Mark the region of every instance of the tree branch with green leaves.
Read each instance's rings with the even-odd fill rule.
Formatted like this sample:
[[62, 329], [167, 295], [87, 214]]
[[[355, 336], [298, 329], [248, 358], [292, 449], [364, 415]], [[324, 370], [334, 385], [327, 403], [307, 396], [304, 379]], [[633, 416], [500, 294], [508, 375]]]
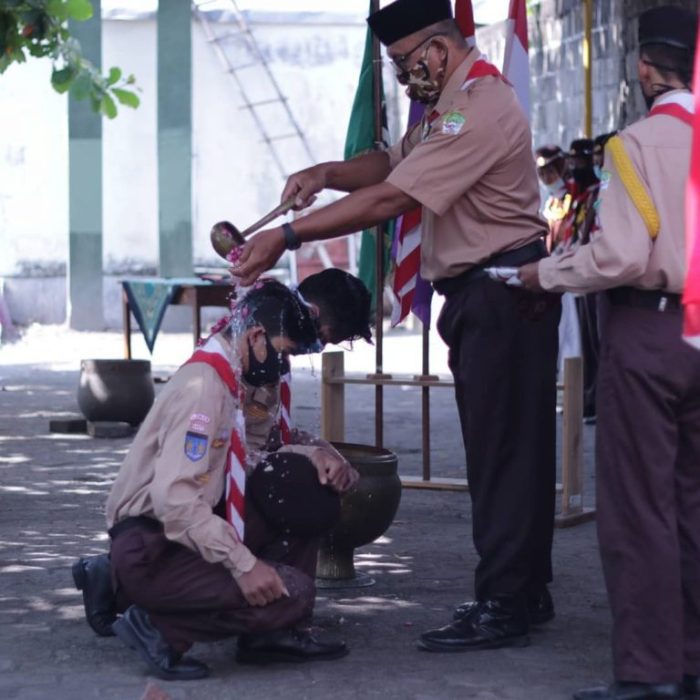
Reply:
[[93, 8], [90, 0], [0, 0], [0, 75], [13, 63], [24, 63], [28, 57], [48, 57], [54, 65], [50, 83], [59, 94], [69, 92], [77, 100], [89, 99], [93, 110], [112, 119], [117, 115], [117, 103], [134, 108], [139, 106], [135, 77], [131, 75], [124, 77], [120, 68], [113, 66], [105, 76], [88, 60], [84, 57], [79, 43], [71, 34], [68, 27], [68, 20], [85, 21], [93, 17]]

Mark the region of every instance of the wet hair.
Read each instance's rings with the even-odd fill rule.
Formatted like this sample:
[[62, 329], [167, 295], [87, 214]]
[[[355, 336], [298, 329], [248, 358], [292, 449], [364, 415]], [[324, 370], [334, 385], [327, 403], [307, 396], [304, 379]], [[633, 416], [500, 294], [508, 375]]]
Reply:
[[300, 346], [297, 352], [305, 352], [317, 344], [318, 340], [316, 325], [309, 309], [292, 291], [276, 280], [267, 279], [258, 281], [250, 291], [241, 299], [239, 306], [245, 329], [257, 325], [262, 326], [270, 338], [278, 336], [286, 337]]
[[663, 80], [668, 80], [675, 77], [689, 88], [693, 82], [693, 67], [694, 59], [693, 52], [683, 48], [657, 43], [644, 44], [640, 49], [640, 57], [643, 61], [652, 66], [657, 70]]
[[319, 309], [319, 325], [328, 325], [333, 343], [362, 338], [369, 342], [371, 341], [370, 317], [371, 293], [360, 279], [340, 269], [330, 268], [306, 278], [298, 287], [300, 293], [307, 302], [317, 305]]

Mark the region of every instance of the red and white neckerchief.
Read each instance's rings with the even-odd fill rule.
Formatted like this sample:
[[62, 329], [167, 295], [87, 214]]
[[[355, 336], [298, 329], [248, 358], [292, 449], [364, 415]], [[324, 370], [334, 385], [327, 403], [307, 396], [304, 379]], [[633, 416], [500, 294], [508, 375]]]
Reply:
[[291, 431], [292, 427], [291, 416], [291, 373], [285, 373], [280, 379], [280, 412], [279, 419], [280, 439], [283, 445], [289, 444], [291, 439]]
[[222, 344], [216, 334], [209, 337], [207, 341], [195, 351], [186, 364], [201, 362], [209, 365], [214, 368], [220, 378], [229, 389], [236, 402], [233, 417], [229, 448], [226, 460], [225, 481], [225, 505], [226, 519], [233, 527], [239, 540], [244, 542], [245, 490], [246, 468], [245, 424], [242, 408], [244, 396], [243, 389], [236, 376]]
[[[393, 285], [392, 284], [395, 299], [392, 312], [392, 326], [398, 325], [412, 309], [417, 286], [420, 267], [422, 227], [422, 206], [403, 214], [398, 227], [398, 237]], [[460, 90], [465, 92], [477, 81], [485, 77], [492, 76], [497, 77], [507, 83], [508, 82], [497, 67], [487, 61], [483, 54], [471, 67]], [[432, 110], [429, 114], [425, 115], [421, 129], [421, 141], [428, 139], [433, 123], [442, 115], [436, 110]]]
[[682, 121], [692, 127], [693, 122], [694, 108], [694, 97], [691, 92], [679, 91], [660, 96], [655, 102], [648, 116], [665, 115], [674, 117]]

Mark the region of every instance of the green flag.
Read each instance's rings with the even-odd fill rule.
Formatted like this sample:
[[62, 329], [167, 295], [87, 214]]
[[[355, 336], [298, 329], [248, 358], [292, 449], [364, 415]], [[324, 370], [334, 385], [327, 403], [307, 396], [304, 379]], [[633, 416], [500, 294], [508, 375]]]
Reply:
[[[344, 157], [347, 160], [373, 150], [375, 142], [374, 123], [373, 59], [372, 44], [372, 31], [368, 28], [361, 70], [350, 118], [346, 139]], [[372, 293], [372, 309], [376, 308], [376, 250], [374, 229], [362, 231], [359, 260], [358, 275]], [[385, 275], [389, 267], [393, 226], [393, 222], [385, 228], [384, 265]], [[381, 89], [383, 131], [387, 129], [385, 97], [382, 84]]]

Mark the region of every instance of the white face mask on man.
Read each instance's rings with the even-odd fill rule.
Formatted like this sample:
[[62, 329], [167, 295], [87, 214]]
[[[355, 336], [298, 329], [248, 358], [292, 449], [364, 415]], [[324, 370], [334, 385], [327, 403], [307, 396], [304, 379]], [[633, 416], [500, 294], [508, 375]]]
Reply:
[[563, 193], [566, 187], [565, 180], [560, 177], [545, 186], [546, 190], [551, 196], [555, 196], [559, 195]]

